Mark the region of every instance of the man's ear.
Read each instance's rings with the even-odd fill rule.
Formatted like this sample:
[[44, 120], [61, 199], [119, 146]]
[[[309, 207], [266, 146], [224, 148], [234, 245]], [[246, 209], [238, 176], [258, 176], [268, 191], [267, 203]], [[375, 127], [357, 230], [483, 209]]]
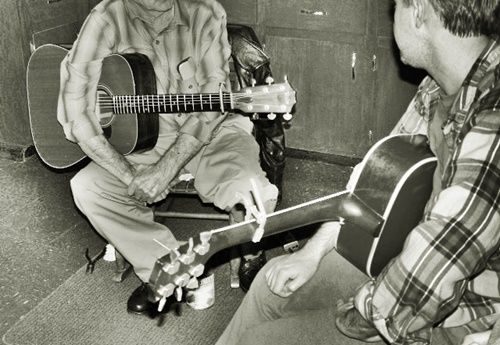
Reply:
[[427, 9], [427, 5], [428, 7], [430, 5], [427, 0], [413, 0], [412, 2], [413, 12], [414, 22], [417, 28], [421, 27], [425, 21]]

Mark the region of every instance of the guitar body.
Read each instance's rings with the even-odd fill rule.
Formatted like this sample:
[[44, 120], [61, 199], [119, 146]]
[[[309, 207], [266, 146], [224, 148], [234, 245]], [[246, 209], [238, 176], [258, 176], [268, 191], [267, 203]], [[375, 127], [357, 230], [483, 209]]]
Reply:
[[[49, 44], [39, 47], [32, 55], [28, 63], [27, 76], [28, 104], [31, 130], [34, 144], [39, 155], [44, 162], [51, 167], [60, 169], [69, 167], [84, 159], [86, 155], [77, 144], [66, 139], [62, 128], [57, 119], [57, 108], [60, 84], [60, 65], [69, 50], [58, 46]], [[98, 94], [115, 95], [133, 95], [156, 94], [156, 81], [153, 68], [149, 60], [142, 54], [115, 54], [104, 59], [101, 76], [98, 85]], [[144, 116], [140, 112], [108, 117], [101, 121], [104, 134], [117, 151], [125, 155], [132, 152], [153, 147], [157, 139], [159, 123], [158, 116], [151, 114]]]
[[338, 238], [337, 247], [338, 252], [358, 268], [372, 277], [378, 275], [391, 259], [399, 253], [408, 234], [421, 220], [425, 206], [430, 196], [432, 189], [432, 178], [436, 165], [436, 159], [429, 150], [425, 136], [396, 136], [384, 138], [373, 146], [363, 161], [362, 171], [355, 185], [353, 193], [370, 209], [380, 215], [383, 220], [377, 228], [367, 228], [348, 221], [343, 226]]

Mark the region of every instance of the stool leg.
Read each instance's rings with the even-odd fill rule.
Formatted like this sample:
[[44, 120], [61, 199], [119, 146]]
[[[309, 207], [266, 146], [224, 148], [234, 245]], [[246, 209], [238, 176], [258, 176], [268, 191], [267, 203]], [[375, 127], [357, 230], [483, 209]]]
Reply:
[[132, 267], [118, 251], [115, 251], [116, 258], [115, 265], [115, 271], [113, 275], [112, 280], [115, 282], [121, 282], [131, 273], [132, 269]]
[[239, 278], [239, 268], [241, 263], [241, 259], [239, 251], [237, 246], [231, 248], [231, 259], [229, 264], [230, 270], [230, 284], [231, 288], [236, 289], [240, 287]]
[[[235, 289], [240, 287], [239, 276], [239, 270], [241, 262], [241, 255], [239, 246], [235, 246], [231, 248], [230, 255], [231, 258], [230, 263], [230, 284], [231, 288], [235, 288]], [[244, 221], [244, 208], [236, 206], [229, 212], [229, 223], [233, 224]]]

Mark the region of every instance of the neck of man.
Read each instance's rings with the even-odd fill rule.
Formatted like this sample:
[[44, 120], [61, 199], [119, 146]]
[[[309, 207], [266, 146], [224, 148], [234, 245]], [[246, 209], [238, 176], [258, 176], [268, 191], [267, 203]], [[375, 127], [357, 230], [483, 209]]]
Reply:
[[426, 69], [447, 95], [452, 95], [458, 92], [473, 65], [476, 61], [489, 42], [489, 38], [485, 36], [465, 37], [460, 37], [453, 35], [448, 31], [444, 29], [437, 32], [431, 45], [431, 53], [430, 66]]

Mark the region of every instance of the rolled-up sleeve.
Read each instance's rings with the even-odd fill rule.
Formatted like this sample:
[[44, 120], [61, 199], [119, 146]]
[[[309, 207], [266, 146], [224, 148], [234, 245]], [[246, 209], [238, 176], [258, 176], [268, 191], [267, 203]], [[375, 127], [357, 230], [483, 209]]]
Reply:
[[97, 14], [93, 11], [86, 20], [73, 46], [61, 63], [60, 68], [60, 88], [57, 113], [57, 119], [63, 128], [67, 139], [75, 142], [84, 141], [103, 132], [101, 128], [96, 112], [97, 87], [101, 72], [103, 58], [110, 54], [109, 43], [104, 36], [106, 26], [103, 21], [97, 18]]

